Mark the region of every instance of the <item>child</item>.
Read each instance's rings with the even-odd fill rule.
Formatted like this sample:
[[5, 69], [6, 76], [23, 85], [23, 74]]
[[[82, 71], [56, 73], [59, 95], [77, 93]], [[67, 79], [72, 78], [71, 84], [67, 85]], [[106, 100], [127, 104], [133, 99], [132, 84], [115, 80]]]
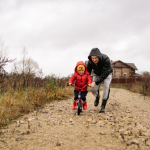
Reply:
[[[75, 83], [76, 87], [77, 87], [76, 89], [75, 87], [74, 94], [74, 99], [73, 103], [72, 110], [75, 110], [75, 104], [76, 104], [75, 102], [78, 98], [79, 89], [77, 89], [77, 88], [82, 88], [86, 85], [87, 85], [88, 83], [89, 87], [92, 82], [92, 78], [89, 75], [88, 70], [87, 72], [87, 68], [83, 61], [79, 61], [76, 66], [75, 68], [75, 72], [74, 74], [69, 80], [68, 84], [71, 85], [74, 81], [75, 79], [76, 81]], [[81, 89], [81, 98], [83, 101], [84, 102], [83, 109], [86, 110], [87, 108], [86, 96], [88, 92], [87, 89], [87, 87], [83, 88], [85, 89]]]

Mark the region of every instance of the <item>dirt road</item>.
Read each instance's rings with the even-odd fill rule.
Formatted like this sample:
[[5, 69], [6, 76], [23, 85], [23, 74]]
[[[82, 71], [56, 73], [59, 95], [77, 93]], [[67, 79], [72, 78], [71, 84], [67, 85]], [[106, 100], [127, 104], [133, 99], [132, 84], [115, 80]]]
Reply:
[[72, 102], [72, 98], [67, 100], [55, 101], [49, 104], [47, 104], [45, 108], [33, 113], [24, 116], [16, 120], [16, 123], [10, 125], [6, 128], [0, 130], [0, 149], [9, 150], [75, 150], [138, 150], [150, 150], [150, 98], [144, 98], [143, 96], [121, 89], [111, 89], [110, 98], [107, 104], [105, 114], [100, 114], [99, 112], [100, 104], [98, 107], [94, 107], [94, 96], [89, 92], [87, 96], [88, 109], [82, 112], [80, 116], [76, 115], [76, 111], [71, 110]]

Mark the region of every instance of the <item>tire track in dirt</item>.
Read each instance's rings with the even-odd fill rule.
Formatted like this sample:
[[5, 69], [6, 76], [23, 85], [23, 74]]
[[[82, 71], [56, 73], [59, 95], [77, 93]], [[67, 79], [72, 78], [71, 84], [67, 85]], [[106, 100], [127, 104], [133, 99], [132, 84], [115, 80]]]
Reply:
[[[37, 149], [42, 150], [50, 150], [48, 149], [57, 150], [76, 150], [83, 149], [89, 150], [94, 149], [107, 150], [122, 150], [126, 149], [131, 150], [137, 149], [142, 150], [149, 150], [150, 148], [150, 98], [145, 98], [139, 94], [133, 93], [123, 89], [111, 89], [110, 98], [106, 106], [106, 113], [100, 114], [99, 112], [101, 101], [98, 107], [94, 107], [94, 97], [89, 91], [87, 98], [88, 109], [84, 111], [78, 117], [76, 111], [71, 110], [72, 103], [72, 99], [51, 102], [51, 103], [46, 105], [44, 109], [40, 109], [30, 114], [24, 116], [16, 120], [16, 123], [10, 125], [4, 129], [0, 129], [0, 149], [9, 150], [13, 149], [20, 150], [33, 150]], [[100, 92], [101, 96], [102, 98], [102, 92]]]

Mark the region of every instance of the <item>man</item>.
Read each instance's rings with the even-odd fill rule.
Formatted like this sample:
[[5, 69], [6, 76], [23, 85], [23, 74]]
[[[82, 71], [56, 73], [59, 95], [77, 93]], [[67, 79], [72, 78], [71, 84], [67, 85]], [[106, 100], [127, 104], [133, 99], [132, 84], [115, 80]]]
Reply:
[[92, 89], [91, 90], [92, 94], [96, 97], [94, 104], [96, 106], [98, 106], [100, 97], [99, 92], [100, 84], [104, 81], [103, 95], [102, 102], [101, 106], [100, 113], [104, 113], [105, 112], [105, 108], [107, 101], [109, 97], [110, 89], [110, 85], [112, 78], [112, 74], [113, 70], [109, 57], [104, 54], [102, 54], [98, 48], [93, 48], [90, 53], [88, 57], [89, 60], [87, 65], [87, 69], [90, 74], [91, 74], [92, 69], [94, 71], [93, 82], [91, 84]]

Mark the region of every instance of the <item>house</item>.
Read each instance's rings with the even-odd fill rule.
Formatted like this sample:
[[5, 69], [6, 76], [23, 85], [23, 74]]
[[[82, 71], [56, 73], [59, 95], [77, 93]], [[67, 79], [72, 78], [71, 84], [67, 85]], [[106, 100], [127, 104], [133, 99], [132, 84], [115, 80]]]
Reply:
[[134, 77], [140, 77], [140, 74], [139, 74], [134, 71], [138, 70], [134, 63], [126, 63], [120, 60], [116, 61], [112, 61], [111, 59], [111, 63], [113, 68], [113, 78], [119, 78]]

